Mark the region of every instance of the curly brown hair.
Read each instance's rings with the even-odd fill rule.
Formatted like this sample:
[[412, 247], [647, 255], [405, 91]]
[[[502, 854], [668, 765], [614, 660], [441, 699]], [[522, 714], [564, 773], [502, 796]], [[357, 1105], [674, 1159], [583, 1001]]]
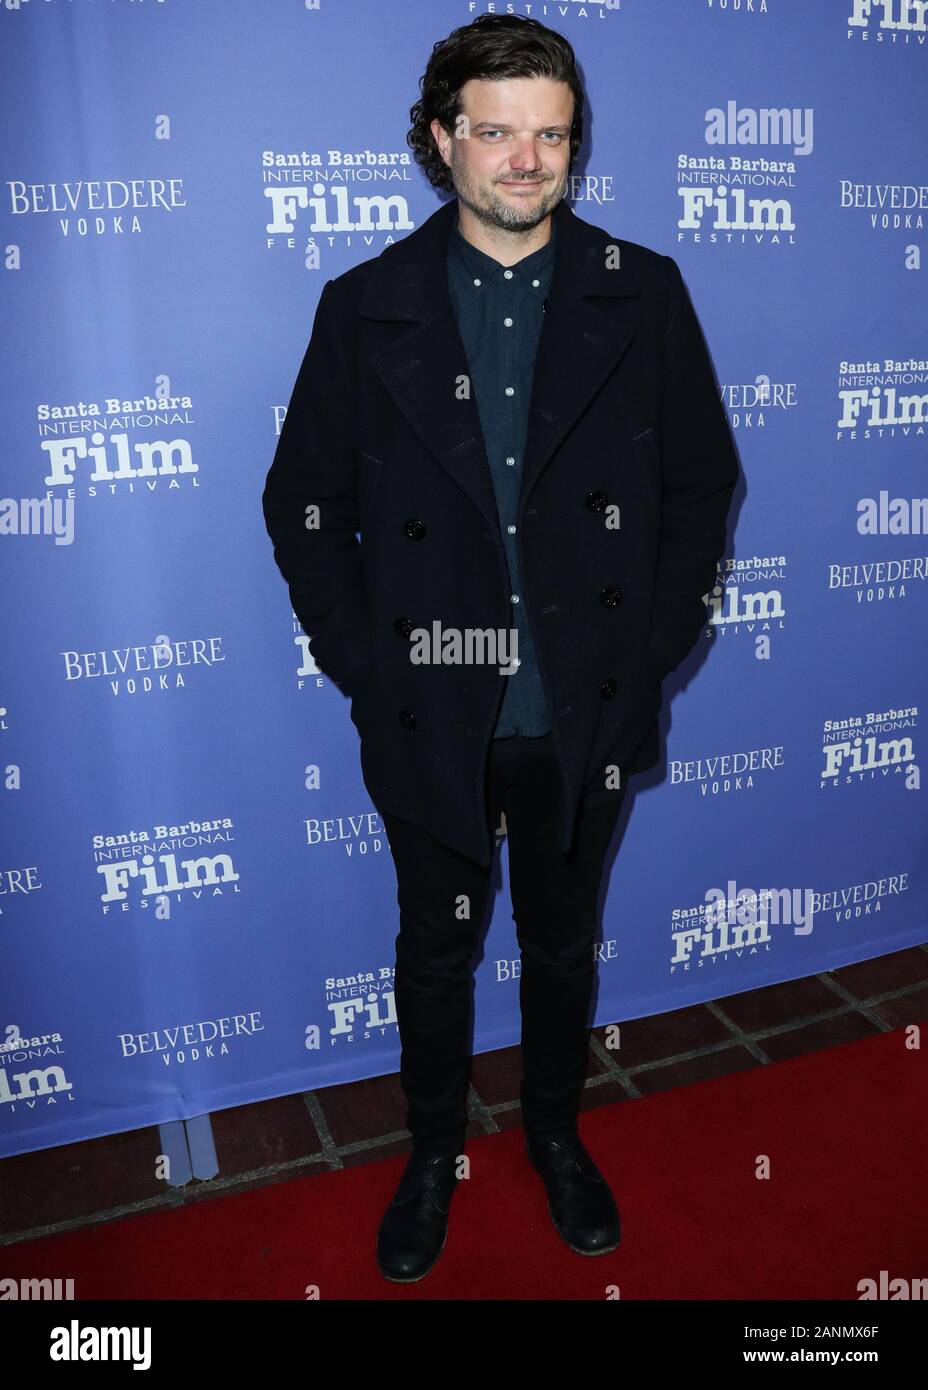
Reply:
[[453, 192], [454, 186], [450, 172], [436, 144], [429, 125], [436, 117], [450, 134], [461, 112], [460, 90], [470, 79], [503, 79], [539, 76], [567, 84], [574, 96], [574, 110], [570, 134], [570, 167], [574, 163], [582, 141], [584, 93], [572, 47], [563, 36], [534, 19], [515, 15], [486, 13], [434, 44], [425, 72], [420, 81], [421, 98], [409, 109], [412, 125], [405, 138], [432, 185]]

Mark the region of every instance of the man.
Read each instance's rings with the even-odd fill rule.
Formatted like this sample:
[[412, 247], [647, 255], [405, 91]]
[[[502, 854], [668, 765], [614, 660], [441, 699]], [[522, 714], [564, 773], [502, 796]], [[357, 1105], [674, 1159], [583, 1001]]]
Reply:
[[587, 1065], [598, 887], [630, 772], [656, 763], [661, 680], [685, 658], [702, 629], [738, 470], [731, 435], [695, 314], [674, 260], [582, 221], [562, 200], [582, 136], [583, 93], [569, 43], [536, 20], [484, 14], [433, 48], [408, 140], [431, 182], [458, 195], [403, 240], [325, 284], [262, 499], [267, 530], [318, 667], [350, 695], [365, 784], [383, 819], [397, 875], [400, 928], [396, 941], [395, 997], [412, 1153], [377, 1235], [378, 1268], [395, 1282], [422, 1278], [442, 1250], [465, 1137], [473, 958], [488, 899], [495, 830], [505, 813], [514, 919], [521, 955], [522, 1115], [527, 1155], [544, 1183], [555, 1228], [573, 1250], [597, 1255], [617, 1246], [621, 1227], [613, 1196], [577, 1133], [576, 1117]]

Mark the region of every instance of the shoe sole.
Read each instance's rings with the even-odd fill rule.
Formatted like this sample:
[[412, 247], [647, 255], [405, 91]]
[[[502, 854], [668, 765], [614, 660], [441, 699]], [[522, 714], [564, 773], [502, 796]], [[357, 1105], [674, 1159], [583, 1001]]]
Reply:
[[447, 1239], [447, 1230], [446, 1228], [445, 1236], [439, 1249], [434, 1258], [425, 1270], [421, 1273], [416, 1275], [404, 1277], [387, 1274], [381, 1267], [378, 1260], [378, 1271], [385, 1280], [392, 1282], [403, 1284], [408, 1284], [420, 1281], [423, 1278], [433, 1269], [439, 1258], [445, 1246]]
[[552, 1223], [555, 1229], [570, 1249], [584, 1256], [597, 1256], [612, 1252], [618, 1248], [621, 1241], [621, 1233], [619, 1239], [614, 1244], [590, 1250], [574, 1245], [567, 1237], [556, 1222], [550, 1202], [548, 1208]]

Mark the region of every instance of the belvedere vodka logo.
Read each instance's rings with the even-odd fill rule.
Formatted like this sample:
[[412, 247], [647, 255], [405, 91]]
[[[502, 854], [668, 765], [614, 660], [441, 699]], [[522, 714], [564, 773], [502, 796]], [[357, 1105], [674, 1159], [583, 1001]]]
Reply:
[[158, 635], [155, 642], [99, 651], [64, 650], [60, 654], [63, 660], [65, 680], [69, 682], [97, 681], [114, 696], [148, 694], [186, 687], [187, 680], [199, 676], [225, 660], [221, 637], [217, 636], [172, 640], [166, 635]]
[[[187, 206], [182, 178], [137, 179], [97, 179], [42, 183], [16, 179], [7, 180], [8, 211], [12, 219], [10, 236], [16, 244], [24, 233], [17, 235], [16, 228], [50, 228], [55, 235], [68, 239], [139, 234], [156, 220], [173, 214]], [[8, 268], [19, 268], [19, 244], [8, 247], [8, 256], [13, 252], [13, 263], [7, 261]], [[166, 138], [163, 132], [155, 137]]]
[[782, 744], [745, 750], [715, 753], [693, 760], [673, 759], [669, 761], [670, 784], [676, 786], [686, 785], [703, 797], [733, 793], [753, 789], [759, 780], [766, 779], [784, 764], [784, 749]]
[[114, 397], [99, 400], [58, 403], [42, 402], [35, 407], [41, 461], [37, 461], [36, 476], [40, 491], [58, 489], [66, 496], [108, 497], [147, 496], [159, 491], [198, 488], [198, 464], [193, 460], [191, 434], [195, 425], [191, 396], [173, 394], [168, 377], [159, 376], [152, 393], [129, 399]]
[[581, 175], [568, 175], [565, 197], [573, 204], [587, 204], [586, 220], [595, 221], [594, 213], [596, 208], [616, 201], [614, 179], [613, 175], [597, 175], [587, 172]]
[[371, 1039], [392, 1035], [397, 1025], [394, 994], [394, 967], [383, 964], [379, 967], [365, 969], [340, 977], [328, 977], [324, 983], [324, 997], [327, 1020], [324, 1024], [315, 1023], [306, 1026], [304, 1045], [310, 1051], [333, 1048]]
[[[522, 960], [520, 956], [494, 958], [486, 962], [485, 968], [488, 973], [492, 971], [491, 978], [496, 985], [512, 983], [521, 979], [521, 970]], [[618, 938], [605, 938], [594, 943], [591, 949], [593, 959], [602, 968], [618, 960]]]
[[845, 591], [851, 592], [859, 605], [903, 599], [907, 598], [914, 585], [923, 584], [928, 574], [928, 555], [923, 554], [898, 559], [868, 561], [857, 563], [829, 563], [826, 567], [826, 585], [829, 592], [841, 593]]
[[180, 1066], [193, 1062], [205, 1062], [229, 1055], [233, 1046], [240, 1052], [245, 1044], [265, 1028], [259, 1009], [246, 1013], [168, 1025], [138, 1034], [122, 1033], [116, 1035], [117, 1044], [123, 1060], [135, 1059], [145, 1056], [153, 1057], [165, 1067]]
[[928, 33], [928, 5], [925, 0], [847, 0], [847, 39], [865, 42], [887, 43], [892, 45], [924, 47]]
[[23, 898], [39, 890], [44, 886], [40, 880], [38, 866], [34, 865], [0, 867], [0, 916], [16, 904], [22, 902]]
[[717, 582], [707, 596], [708, 626], [717, 637], [754, 636], [758, 659], [769, 658], [769, 640], [772, 634], [785, 629], [785, 608], [783, 596], [786, 560], [784, 555], [753, 556], [745, 558], [723, 557], [717, 565]]
[[[340, 850], [345, 858], [359, 858], [380, 853], [384, 847], [384, 832], [378, 813], [373, 810], [329, 818], [307, 817], [304, 822], [305, 830], [305, 843], [312, 849], [325, 849], [330, 852]], [[307, 789], [314, 790], [318, 787], [318, 768], [310, 767], [307, 771]]]
[[891, 901], [909, 890], [909, 872], [888, 875], [877, 880], [868, 880], [815, 892], [813, 896], [814, 911], [824, 915], [837, 925], [855, 922], [867, 916], [874, 916], [882, 912], [885, 899], [890, 906]]
[[768, 424], [776, 420], [778, 411], [783, 414], [798, 407], [798, 386], [796, 382], [772, 382], [767, 374], [759, 374], [752, 382], [728, 383], [721, 388], [720, 394], [729, 416], [730, 425], [737, 431], [767, 428]]
[[12, 1114], [18, 1110], [31, 1111], [37, 1108], [75, 1099], [72, 1085], [61, 1062], [48, 1059], [61, 1057], [64, 1051], [62, 1034], [56, 1033], [24, 1037], [18, 1024], [9, 1024], [0, 1038], [0, 1107]]
[[719, 16], [739, 20], [749, 16], [768, 15], [768, 0], [706, 0], [706, 8], [711, 11], [715, 11]]
[[921, 776], [916, 761], [915, 737], [918, 721], [918, 708], [914, 707], [889, 708], [885, 711], [868, 711], [839, 719], [825, 721], [823, 728], [823, 762], [819, 789], [832, 788], [893, 777], [899, 778], [908, 789], [918, 790]]
[[[704, 115], [704, 142], [713, 152], [708, 154], [677, 154], [678, 240], [715, 244], [745, 243], [771, 245], [794, 244], [794, 199], [799, 161], [813, 154], [813, 108], [752, 108], [728, 99], [724, 107], [709, 108]], [[761, 152], [743, 153], [748, 146]]]
[[928, 359], [884, 359], [840, 362], [837, 395], [836, 438], [838, 442], [877, 439], [924, 438], [928, 421]]
[[138, 909], [151, 911], [158, 920], [170, 919], [173, 904], [240, 893], [239, 879], [232, 853], [234, 822], [227, 818], [197, 821], [176, 825], [156, 825], [149, 828], [92, 836], [92, 852], [99, 884], [102, 915], [125, 913]]
[[928, 184], [874, 183], [858, 182], [848, 179], [839, 179], [839, 206], [842, 211], [849, 210], [864, 215], [871, 230], [916, 231], [924, 229], [925, 219], [921, 211], [928, 203]]
[[265, 149], [261, 154], [261, 176], [263, 187], [266, 246], [301, 250], [307, 269], [319, 269], [322, 248], [353, 247], [370, 252], [394, 242], [396, 233], [404, 234], [415, 227], [408, 210], [408, 194], [412, 184], [413, 157], [411, 151], [354, 150], [277, 151]]

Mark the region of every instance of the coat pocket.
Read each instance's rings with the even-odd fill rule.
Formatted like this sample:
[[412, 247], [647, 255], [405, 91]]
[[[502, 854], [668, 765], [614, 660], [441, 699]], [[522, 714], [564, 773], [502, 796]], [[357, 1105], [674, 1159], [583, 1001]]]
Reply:
[[660, 491], [660, 451], [656, 431], [652, 426], [632, 437], [638, 461], [653, 489], [659, 497]]
[[364, 522], [370, 520], [376, 523], [377, 513], [377, 504], [386, 467], [382, 459], [369, 453], [361, 451], [360, 456], [362, 468], [361, 482], [362, 518], [362, 535], [364, 530]]
[[645, 655], [645, 667], [654, 685], [660, 687], [669, 672], [669, 669], [652, 641], [649, 640]]
[[368, 706], [372, 677], [372, 663], [368, 662], [341, 682], [342, 688], [349, 697], [351, 703], [350, 708], [350, 717], [360, 731]]

